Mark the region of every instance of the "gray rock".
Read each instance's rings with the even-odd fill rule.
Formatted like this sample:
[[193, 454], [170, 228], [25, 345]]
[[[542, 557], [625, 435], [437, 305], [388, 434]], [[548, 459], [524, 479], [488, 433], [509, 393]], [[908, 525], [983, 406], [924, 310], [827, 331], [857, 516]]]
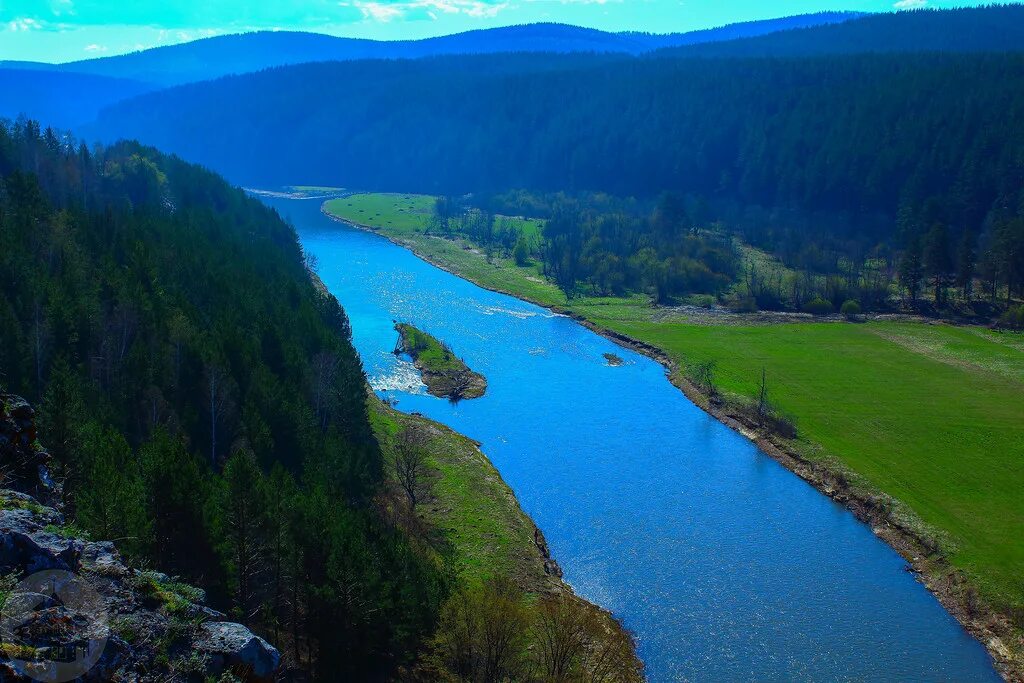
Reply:
[[32, 511], [25, 509], [0, 510], [0, 567], [8, 572], [15, 569], [27, 574], [49, 569], [57, 569], [73, 571], [77, 568], [79, 558], [85, 543], [78, 539], [66, 538], [44, 530], [42, 522]]
[[127, 575], [128, 571], [122, 561], [121, 556], [112, 542], [90, 542], [84, 546], [80, 559], [82, 568], [86, 570], [109, 576], [123, 577]]
[[[50, 670], [62, 666], [70, 652], [85, 652], [90, 658], [76, 680], [91, 683], [115, 680], [124, 683], [184, 683], [200, 672], [177, 667], [192, 654], [200, 656], [208, 674], [217, 677], [228, 671], [245, 674], [246, 683], [273, 680], [281, 663], [278, 650], [240, 624], [226, 622], [224, 614], [202, 604], [206, 599], [201, 590], [184, 590], [186, 605], [175, 602], [173, 614], [140, 585], [175, 583], [167, 574], [140, 571], [126, 566], [114, 543], [66, 537], [60, 506], [60, 486], [54, 482], [48, 470], [49, 454], [37, 443], [33, 408], [20, 397], [0, 392], [0, 465], [10, 489], [0, 489], [0, 575], [13, 574], [24, 581], [8, 598], [8, 611], [20, 618], [8, 626], [17, 630], [19, 640], [34, 648], [33, 670]], [[27, 683], [31, 680], [7, 652], [0, 651], [0, 683]], [[60, 582], [61, 589], [50, 595], [30, 582], [37, 572], [53, 569], [69, 572], [63, 580], [47, 574], [36, 579]]]
[[280, 664], [280, 655], [274, 647], [241, 624], [228, 622], [208, 622], [203, 624], [195, 645], [196, 649], [210, 656], [210, 663], [217, 673], [240, 666], [257, 679], [268, 679], [272, 677]]

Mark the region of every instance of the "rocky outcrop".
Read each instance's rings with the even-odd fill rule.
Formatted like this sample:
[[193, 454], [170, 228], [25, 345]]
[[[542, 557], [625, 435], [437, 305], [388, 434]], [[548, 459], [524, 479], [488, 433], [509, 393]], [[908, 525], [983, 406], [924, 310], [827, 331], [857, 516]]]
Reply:
[[38, 441], [35, 425], [35, 411], [22, 397], [0, 392], [0, 479], [4, 486], [27, 493], [40, 500], [49, 501], [55, 492], [55, 485], [49, 475], [50, 456]]
[[57, 489], [49, 477], [47, 453], [36, 441], [33, 409], [19, 398], [0, 393], [0, 464], [10, 488], [0, 489], [0, 681], [18, 683], [34, 680], [131, 681], [202, 681], [230, 674], [244, 681], [274, 681], [280, 665], [280, 655], [274, 647], [242, 625], [226, 621], [223, 614], [204, 605], [204, 592], [159, 572], [145, 571], [127, 566], [112, 542], [83, 539], [65, 520], [59, 508], [41, 502], [52, 500]]
[[279, 666], [280, 661], [276, 650], [263, 639], [255, 635], [246, 627], [237, 623], [220, 621], [203, 623], [195, 645], [197, 650], [209, 656], [212, 664], [222, 670], [244, 670], [257, 679], [271, 679]]

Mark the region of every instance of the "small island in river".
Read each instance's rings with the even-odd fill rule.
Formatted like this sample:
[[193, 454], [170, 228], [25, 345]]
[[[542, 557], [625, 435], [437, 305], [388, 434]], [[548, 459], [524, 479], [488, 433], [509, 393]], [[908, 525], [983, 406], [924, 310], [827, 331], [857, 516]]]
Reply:
[[395, 350], [396, 355], [408, 355], [421, 374], [430, 394], [455, 401], [482, 397], [486, 391], [487, 382], [485, 377], [473, 371], [444, 344], [433, 336], [406, 323], [396, 323], [395, 328], [400, 334]]

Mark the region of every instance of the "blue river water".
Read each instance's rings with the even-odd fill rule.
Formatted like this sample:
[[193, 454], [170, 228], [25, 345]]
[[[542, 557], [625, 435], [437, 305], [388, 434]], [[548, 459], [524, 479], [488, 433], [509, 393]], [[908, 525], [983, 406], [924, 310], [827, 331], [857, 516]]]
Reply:
[[[406, 412], [421, 412], [477, 440], [545, 534], [568, 582], [583, 596], [614, 612], [635, 633], [650, 681], [999, 681], [988, 655], [907, 570], [906, 563], [849, 513], [772, 460], [741, 436], [709, 417], [668, 382], [662, 367], [544, 309], [485, 290], [434, 267], [380, 237], [344, 226], [320, 214], [320, 200], [266, 199], [295, 225], [304, 248], [318, 257], [320, 277], [349, 313], [356, 345], [373, 388]], [[486, 397], [456, 404], [427, 395], [413, 367], [391, 354], [397, 339], [392, 320], [411, 322], [447, 342], [471, 367], [488, 377]], [[626, 359], [624, 367], [610, 367], [602, 355], [609, 351]]]

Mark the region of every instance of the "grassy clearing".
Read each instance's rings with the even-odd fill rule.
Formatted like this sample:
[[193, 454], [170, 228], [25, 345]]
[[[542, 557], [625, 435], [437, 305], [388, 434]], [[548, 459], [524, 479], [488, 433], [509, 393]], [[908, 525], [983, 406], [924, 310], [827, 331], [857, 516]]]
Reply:
[[[694, 323], [672, 312], [652, 308], [646, 297], [565, 299], [563, 294], [533, 270], [497, 258], [492, 264], [466, 244], [420, 236], [412, 240], [387, 229], [381, 232], [409, 246], [429, 260], [479, 284], [548, 306], [560, 306], [597, 324], [662, 349], [681, 365], [714, 360], [718, 387], [729, 394], [755, 396], [762, 367], [766, 369], [771, 400], [783, 412], [796, 418], [800, 435], [797, 447], [811, 457], [836, 459], [868, 485], [901, 501], [939, 536], [954, 565], [964, 571], [987, 598], [1000, 608], [1024, 608], [1024, 405], [1024, 335], [977, 328], [907, 322], [751, 324], [738, 317]], [[395, 199], [366, 199], [366, 205], [395, 206]]]
[[400, 335], [401, 343], [406, 352], [426, 369], [437, 373], [462, 371], [467, 369], [465, 363], [455, 356], [452, 351], [431, 335], [405, 323], [398, 323], [396, 329]]
[[[489, 289], [515, 295], [548, 306], [563, 306], [567, 302], [564, 293], [544, 277], [538, 263], [518, 267], [512, 259], [494, 255], [489, 259], [479, 248], [463, 240], [452, 240], [426, 234], [428, 223], [433, 209], [434, 197], [420, 195], [384, 194], [359, 194], [326, 202], [324, 208], [327, 213], [347, 221], [376, 230], [393, 240], [410, 248], [426, 260]], [[511, 219], [528, 238], [539, 239], [541, 222], [532, 219]]]
[[770, 397], [781, 411], [796, 417], [802, 443], [821, 447], [806, 450], [834, 456], [876, 488], [900, 500], [943, 537], [953, 564], [973, 577], [986, 596], [1003, 606], [1024, 606], [1024, 501], [1024, 360], [1019, 335], [919, 323], [816, 323], [749, 326], [688, 325], [606, 317], [593, 321], [663, 349], [682, 364], [714, 360], [717, 364], [717, 380], [724, 391], [746, 396], [755, 395], [762, 367], [767, 369]]
[[557, 580], [543, 572], [543, 558], [534, 541], [534, 525], [521, 509], [513, 493], [490, 462], [472, 441], [443, 426], [421, 417], [402, 413], [370, 397], [370, 421], [382, 446], [389, 470], [392, 460], [391, 445], [397, 432], [411, 424], [418, 424], [430, 432], [430, 466], [434, 472], [431, 497], [416, 510], [427, 527], [436, 531], [432, 543], [440, 555], [447, 557], [467, 585], [479, 585], [487, 579], [502, 576], [510, 578], [527, 591], [541, 593], [556, 585]]
[[328, 213], [358, 224], [378, 229], [386, 229], [401, 235], [425, 231], [427, 223], [433, 211], [434, 197], [424, 195], [372, 193], [374, 194], [357, 194], [327, 201], [324, 207]]

